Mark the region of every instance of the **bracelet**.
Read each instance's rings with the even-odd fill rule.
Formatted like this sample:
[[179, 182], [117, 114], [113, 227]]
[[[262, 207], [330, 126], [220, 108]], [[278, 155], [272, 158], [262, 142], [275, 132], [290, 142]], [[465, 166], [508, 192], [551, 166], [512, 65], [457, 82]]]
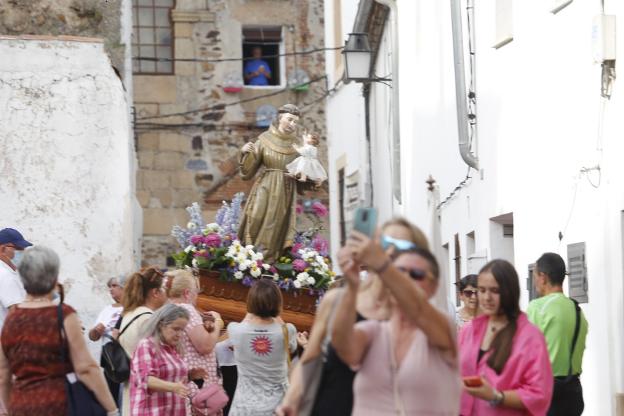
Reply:
[[494, 389], [494, 398], [488, 402], [491, 407], [497, 407], [503, 403], [505, 396], [504, 397], [504, 392], [500, 391], [498, 391]]
[[119, 409], [117, 409], [106, 413], [107, 416], [120, 416], [120, 412]]
[[380, 275], [387, 270], [390, 265], [391, 265], [392, 261], [390, 258], [387, 258], [385, 262], [379, 268], [375, 269], [373, 269], [377, 275]]

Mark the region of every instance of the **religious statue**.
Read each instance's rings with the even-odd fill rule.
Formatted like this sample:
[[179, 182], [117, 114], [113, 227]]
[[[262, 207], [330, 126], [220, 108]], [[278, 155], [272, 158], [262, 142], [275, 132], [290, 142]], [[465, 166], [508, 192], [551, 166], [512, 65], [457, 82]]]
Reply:
[[286, 166], [300, 156], [293, 145], [297, 145], [296, 128], [301, 113], [295, 105], [287, 104], [278, 109], [278, 115], [267, 131], [261, 134], [256, 141], [247, 143], [242, 147], [239, 162], [241, 176], [245, 180], [251, 180], [262, 166], [264, 169], [251, 189], [241, 220], [238, 233], [242, 243], [254, 245], [262, 250], [266, 259], [271, 261], [277, 259], [285, 248], [292, 246], [295, 233], [296, 217], [296, 204], [297, 186], [304, 185], [288, 173]]

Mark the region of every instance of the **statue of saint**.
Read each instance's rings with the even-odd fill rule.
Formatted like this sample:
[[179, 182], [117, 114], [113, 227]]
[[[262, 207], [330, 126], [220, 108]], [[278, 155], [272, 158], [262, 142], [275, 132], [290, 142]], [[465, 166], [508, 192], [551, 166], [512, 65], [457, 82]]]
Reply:
[[285, 248], [292, 246], [295, 233], [296, 217], [296, 200], [298, 181], [289, 175], [286, 166], [299, 156], [293, 145], [298, 144], [296, 129], [301, 112], [295, 105], [287, 104], [279, 108], [277, 117], [268, 130], [261, 134], [256, 141], [247, 143], [242, 147], [239, 162], [241, 176], [245, 180], [251, 180], [262, 166], [264, 168], [251, 190], [245, 206], [238, 232], [241, 242], [246, 245], [251, 244], [262, 250], [266, 259], [270, 261], [277, 259]]

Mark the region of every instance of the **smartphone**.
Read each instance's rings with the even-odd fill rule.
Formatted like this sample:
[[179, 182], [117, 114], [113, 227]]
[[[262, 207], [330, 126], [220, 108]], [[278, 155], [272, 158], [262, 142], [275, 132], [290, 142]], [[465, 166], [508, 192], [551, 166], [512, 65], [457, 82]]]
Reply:
[[466, 386], [469, 387], [479, 387], [483, 385], [483, 382], [480, 376], [469, 376], [467, 377], [463, 377], [463, 381]]
[[367, 235], [369, 237], [373, 237], [376, 229], [377, 221], [377, 212], [376, 208], [368, 207], [370, 208], [357, 208], [354, 215], [354, 222], [353, 229]]

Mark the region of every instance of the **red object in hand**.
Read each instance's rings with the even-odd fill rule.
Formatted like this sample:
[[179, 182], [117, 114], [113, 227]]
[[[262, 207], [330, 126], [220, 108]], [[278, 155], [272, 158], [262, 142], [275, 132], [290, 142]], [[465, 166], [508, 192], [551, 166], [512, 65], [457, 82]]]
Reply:
[[479, 387], [483, 385], [483, 382], [480, 376], [470, 376], [468, 377], [464, 377], [463, 380], [464, 384], [468, 387]]

